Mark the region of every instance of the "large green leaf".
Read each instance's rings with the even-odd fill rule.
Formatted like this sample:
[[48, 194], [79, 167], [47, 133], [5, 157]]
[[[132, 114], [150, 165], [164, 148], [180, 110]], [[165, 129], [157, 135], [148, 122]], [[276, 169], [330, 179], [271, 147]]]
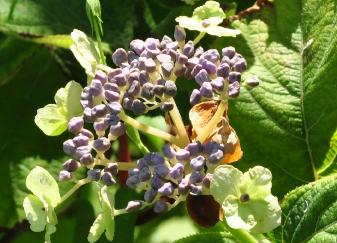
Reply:
[[279, 242], [295, 243], [296, 242], [337, 242], [337, 224], [336, 220], [337, 208], [337, 183], [335, 175], [334, 177], [329, 177], [307, 185], [298, 188], [286, 195], [282, 205], [283, 216], [282, 221], [282, 227], [276, 233], [276, 237]]
[[231, 41], [218, 41], [218, 47], [222, 47], [227, 44], [234, 45], [238, 51], [247, 58], [249, 69], [245, 76], [256, 75], [262, 80], [260, 86], [252, 90], [242, 89], [239, 99], [230, 103], [229, 116], [231, 124], [237, 132], [243, 148], [244, 154], [243, 159], [236, 165], [246, 168], [258, 164], [262, 165], [272, 170], [274, 180], [273, 191], [279, 195], [283, 195], [292, 188], [317, 178], [316, 170], [322, 163], [329, 146], [329, 141], [336, 127], [337, 121], [337, 98], [336, 94], [337, 60], [337, 25], [336, 16], [337, 12], [335, 0], [304, 0], [300, 1], [285, 0], [276, 2], [273, 8], [266, 7], [262, 11], [250, 16], [246, 20], [234, 22], [234, 26], [242, 31], [241, 37]]

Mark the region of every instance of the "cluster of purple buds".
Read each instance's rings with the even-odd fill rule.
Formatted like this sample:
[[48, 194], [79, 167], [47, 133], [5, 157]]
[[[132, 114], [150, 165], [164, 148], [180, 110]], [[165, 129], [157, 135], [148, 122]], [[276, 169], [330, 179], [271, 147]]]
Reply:
[[136, 189], [145, 190], [144, 196], [144, 200], [130, 201], [126, 209], [128, 211], [132, 211], [141, 208], [144, 203], [154, 205], [154, 212], [159, 213], [169, 210], [171, 206], [170, 202], [177, 200], [179, 198], [186, 198], [187, 194], [196, 195], [208, 194], [213, 171], [220, 162], [224, 156], [224, 145], [210, 141], [202, 145], [198, 142], [193, 142], [189, 144], [183, 149], [175, 149], [170, 144], [166, 144], [162, 149], [163, 154], [152, 152], [146, 155], [137, 161], [137, 167], [129, 171], [129, 175], [126, 183], [130, 187]]

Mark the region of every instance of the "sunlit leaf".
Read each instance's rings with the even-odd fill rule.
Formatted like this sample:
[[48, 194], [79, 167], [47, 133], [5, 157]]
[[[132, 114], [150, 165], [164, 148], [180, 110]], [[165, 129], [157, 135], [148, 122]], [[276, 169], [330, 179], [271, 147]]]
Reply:
[[30, 224], [30, 229], [35, 232], [40, 232], [44, 230], [46, 225], [46, 213], [44, 209], [44, 206], [40, 199], [34, 195], [30, 194], [25, 197], [25, 198], [23, 202], [24, 212], [25, 210], [26, 217]]

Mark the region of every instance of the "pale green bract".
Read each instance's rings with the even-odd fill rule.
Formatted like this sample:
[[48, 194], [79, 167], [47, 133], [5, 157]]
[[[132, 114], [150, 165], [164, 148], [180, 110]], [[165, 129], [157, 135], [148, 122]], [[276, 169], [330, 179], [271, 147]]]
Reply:
[[220, 37], [225, 36], [235, 36], [241, 33], [237, 30], [218, 26], [226, 17], [226, 15], [221, 8], [219, 3], [214, 1], [207, 1], [204, 5], [199, 7], [194, 10], [192, 17], [180, 16], [175, 19], [181, 27], [191, 30], [196, 30], [200, 32], [203, 32]]
[[32, 170], [31, 170], [26, 179], [26, 187], [35, 195], [45, 204], [51, 205], [52, 207], [56, 207], [61, 200], [58, 185], [54, 178], [50, 175], [48, 171], [43, 168], [39, 166], [37, 166]]
[[[270, 231], [280, 225], [281, 221], [281, 210], [277, 198], [271, 195], [271, 182], [272, 176], [269, 170], [261, 166], [256, 166], [243, 173], [234, 167], [229, 165], [223, 165], [216, 168], [214, 172], [210, 188], [211, 193], [215, 199], [222, 207], [227, 223], [231, 228], [248, 230], [254, 233], [264, 233]], [[246, 195], [246, 200], [242, 199]]]
[[30, 224], [30, 229], [35, 232], [39, 232], [43, 231], [46, 225], [46, 213], [43, 208], [44, 208], [44, 206], [37, 196], [30, 194], [25, 197], [25, 198], [23, 202], [23, 206], [26, 216], [26, 217]]
[[80, 102], [80, 96], [83, 89], [80, 84], [74, 81], [70, 81], [64, 88], [59, 89], [56, 93], [54, 98], [56, 104], [49, 104], [44, 107], [37, 110], [37, 114], [34, 120], [36, 124], [46, 135], [51, 136], [57, 136], [64, 132], [67, 128], [67, 123], [72, 117], [81, 115], [83, 111]]
[[89, 231], [89, 234], [87, 238], [89, 242], [96, 242], [100, 237], [103, 233], [105, 231], [106, 238], [110, 241], [112, 241], [114, 237], [115, 226], [114, 215], [114, 201], [113, 197], [115, 193], [115, 188], [106, 186], [104, 186], [100, 189], [99, 193], [100, 203], [101, 201], [102, 212], [98, 214], [97, 218], [96, 219], [91, 227]]
[[71, 33], [71, 37], [74, 43], [74, 44], [70, 46], [70, 49], [77, 60], [80, 64], [85, 70], [88, 76], [89, 76], [93, 78], [96, 70], [96, 66], [100, 63], [100, 58], [99, 56], [97, 47], [96, 47], [94, 42], [88, 38], [84, 32], [80, 31], [81, 30], [74, 29]]

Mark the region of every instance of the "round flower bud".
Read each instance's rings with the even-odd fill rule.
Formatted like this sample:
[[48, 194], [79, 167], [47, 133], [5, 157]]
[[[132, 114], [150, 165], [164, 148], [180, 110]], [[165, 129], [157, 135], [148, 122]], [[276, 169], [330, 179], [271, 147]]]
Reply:
[[157, 194], [157, 190], [153, 189], [154, 188], [150, 188], [148, 189], [147, 189], [144, 195], [144, 200], [149, 203], [151, 203], [155, 198]]
[[97, 139], [96, 139], [93, 144], [93, 148], [94, 147], [96, 151], [103, 152], [105, 152], [110, 149], [111, 145], [109, 139], [108, 139], [105, 137], [101, 137]]
[[110, 172], [103, 172], [103, 175], [102, 173], [101, 179], [102, 183], [108, 186], [110, 186], [116, 183], [116, 182]]
[[72, 175], [69, 171], [65, 170], [61, 170], [59, 174], [59, 181], [66, 181], [71, 179], [72, 177]]
[[128, 55], [126, 51], [122, 48], [118, 48], [112, 55], [112, 59], [115, 64], [115, 65], [120, 66], [122, 66], [123, 63], [127, 63], [128, 61]]
[[68, 124], [68, 131], [74, 134], [78, 134], [82, 129], [84, 125], [84, 121], [82, 117], [75, 117], [71, 118]]
[[62, 166], [63, 169], [70, 172], [76, 171], [79, 167], [80, 165], [76, 160], [70, 159], [66, 161]]
[[90, 169], [92, 170], [88, 170], [87, 173], [88, 178], [93, 181], [98, 181], [100, 178], [101, 174], [101, 170], [99, 169]]
[[154, 206], [154, 209], [153, 209], [155, 213], [162, 213], [167, 211], [169, 207], [168, 203], [161, 200], [159, 201], [157, 201]]
[[128, 212], [133, 212], [139, 210], [142, 206], [143, 202], [139, 200], [135, 200], [133, 201], [129, 201], [126, 208], [124, 209]]

